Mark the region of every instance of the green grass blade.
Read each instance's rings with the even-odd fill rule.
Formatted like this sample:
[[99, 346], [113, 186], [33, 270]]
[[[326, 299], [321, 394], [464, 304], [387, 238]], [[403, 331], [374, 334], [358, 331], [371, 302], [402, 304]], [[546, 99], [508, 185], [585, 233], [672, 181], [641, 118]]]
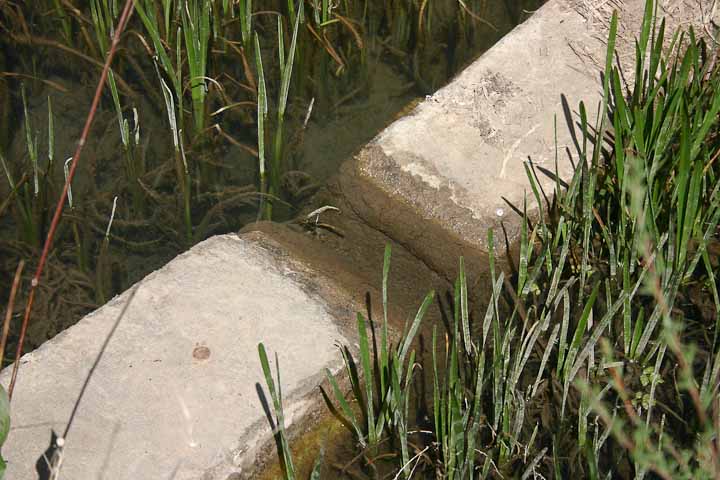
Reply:
[[265, 123], [268, 111], [267, 92], [261, 52], [258, 34], [255, 33], [254, 40], [255, 46], [256, 66], [258, 78], [257, 111], [257, 131], [258, 159], [260, 182], [260, 189], [261, 195], [260, 199], [261, 205], [258, 212], [259, 216], [263, 214], [263, 204], [265, 195], [267, 191], [266, 159], [265, 154]]
[[326, 376], [332, 388], [336, 400], [340, 406], [344, 417], [352, 427], [353, 432], [356, 436], [356, 438], [361, 445], [365, 446], [365, 438], [362, 432], [362, 429], [353, 411], [341, 391], [336, 379], [328, 369], [326, 369]]
[[400, 351], [399, 360], [401, 364], [403, 363], [416, 334], [420, 326], [420, 324], [429, 307], [432, 303], [434, 299], [435, 293], [434, 291], [430, 291], [426, 296], [421, 305], [407, 333], [406, 334]]
[[483, 322], [483, 341], [481, 350], [484, 351], [489, 332], [491, 320], [499, 315], [497, 302], [501, 291], [504, 279], [504, 272], [501, 271], [498, 278], [493, 286], [492, 296], [489, 302]]
[[573, 364], [568, 377], [570, 382], [572, 382], [574, 378], [582, 367], [585, 360], [590, 356], [601, 336], [610, 323], [615, 314], [617, 313], [624, 302], [625, 294], [621, 293], [618, 298], [606, 312], [593, 330], [592, 334], [579, 354], [574, 360]]
[[368, 437], [368, 441], [371, 446], [376, 445], [378, 440], [375, 434], [375, 417], [373, 391], [374, 391], [374, 378], [367, 332], [367, 324], [362, 314], [357, 313], [357, 326], [359, 337], [359, 342], [361, 363], [365, 388], [367, 419]]
[[526, 199], [523, 200], [523, 213], [520, 238], [520, 254], [518, 274], [518, 286], [517, 291], [522, 292], [527, 278], [528, 264], [531, 246], [529, 245], [528, 238], [528, 223]]
[[380, 347], [381, 351], [380, 364], [380, 383], [381, 391], [385, 392], [387, 387], [385, 373], [389, 365], [388, 352], [388, 284], [392, 249], [389, 243], [385, 247], [383, 261], [382, 284], [383, 325], [381, 331], [381, 343]]
[[324, 460], [324, 448], [321, 447], [318, 456], [317, 456], [310, 476], [310, 480], [321, 480], [322, 467]]
[[276, 355], [276, 363], [278, 370], [278, 381], [277, 388], [273, 379], [266, 352], [263, 343], [258, 343], [258, 352], [265, 380], [273, 403], [277, 424], [277, 433], [280, 439], [281, 454], [285, 470], [286, 480], [292, 480], [295, 478], [292, 458], [285, 432], [284, 417], [282, 406], [282, 399], [280, 386], [279, 367]]
[[561, 329], [558, 353], [558, 361], [556, 369], [556, 373], [560, 375], [563, 367], [568, 346], [567, 345], [567, 336], [569, 328], [570, 302], [569, 294], [566, 290], [562, 296], [564, 304], [563, 309], [563, 318], [561, 322]]
[[554, 346], [557, 340], [561, 324], [556, 324], [553, 329], [549, 338], [544, 352], [541, 361], [535, 381], [531, 390], [531, 397], [534, 397], [537, 391], [547, 363]]
[[290, 48], [288, 53], [287, 60], [284, 64], [281, 76], [281, 81], [280, 94], [278, 108], [278, 116], [280, 117], [284, 116], [289, 92], [290, 82], [292, 75], [294, 60], [296, 52], [297, 41], [300, 19], [302, 15], [304, 2], [299, 2], [299, 14], [295, 17], [295, 21]]
[[574, 363], [576, 354], [579, 351], [581, 342], [584, 335], [589, 318], [600, 287], [600, 282], [596, 282], [590, 295], [584, 307], [583, 311], [576, 327], [574, 335], [569, 347], [568, 355], [565, 361], [563, 369], [565, 379], [567, 380], [570, 368]]
[[472, 349], [473, 345], [470, 338], [469, 314], [468, 309], [468, 294], [467, 281], [465, 271], [464, 259], [461, 256], [459, 263], [460, 301], [460, 312], [463, 335], [464, 346], [465, 350], [468, 354], [472, 354]]

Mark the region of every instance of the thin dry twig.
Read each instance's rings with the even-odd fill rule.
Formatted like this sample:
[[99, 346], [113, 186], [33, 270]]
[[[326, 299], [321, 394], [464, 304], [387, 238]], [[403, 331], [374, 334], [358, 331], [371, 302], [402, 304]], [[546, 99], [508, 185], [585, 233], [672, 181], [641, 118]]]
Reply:
[[19, 261], [14, 277], [11, 289], [4, 321], [1, 340], [0, 338], [0, 363], [4, 358], [4, 354], [7, 342], [12, 315], [14, 307], [14, 303], [17, 293], [23, 269], [25, 264], [24, 259]]
[[79, 141], [61, 194], [45, 241], [40, 259], [31, 284], [31, 288], [26, 307], [21, 328], [11, 379], [8, 390], [8, 395], [11, 400], [18, 373], [25, 338], [35, 296], [48, 256], [63, 210], [70, 185], [74, 177], [81, 154], [89, 136], [90, 131], [102, 94], [106, 80], [122, 34], [128, 22], [133, 10], [133, 0], [126, 0], [124, 7], [113, 37], [111, 45], [98, 82], [93, 100]]
[[[69, 53], [90, 63], [100, 68], [104, 68], [103, 64], [91, 57], [62, 43], [52, 40], [37, 36], [25, 37], [27, 36], [9, 33], [11, 40], [18, 43], [30, 45], [39, 45], [54, 48]], [[115, 73], [115, 78], [119, 87], [131, 97], [137, 97], [137, 94], [121, 76]]]
[[60, 84], [56, 82], [38, 77], [34, 75], [27, 74], [15, 72], [9, 72], [5, 71], [0, 73], [0, 77], [28, 78], [28, 79], [41, 82], [63, 93], [69, 93], [69, 90]]

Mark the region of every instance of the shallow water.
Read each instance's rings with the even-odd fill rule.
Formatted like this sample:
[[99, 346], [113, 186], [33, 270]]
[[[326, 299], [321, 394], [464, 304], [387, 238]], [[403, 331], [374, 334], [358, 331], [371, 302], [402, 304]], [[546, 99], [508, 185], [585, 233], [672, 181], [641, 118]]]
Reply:
[[[193, 237], [184, 237], [182, 201], [175, 173], [171, 137], [155, 69], [142, 41], [148, 41], [137, 16], [131, 24], [115, 67], [119, 78], [135, 94], [120, 92], [125, 118], [133, 125], [133, 107], [140, 113], [140, 142], [134, 153], [143, 171], [139, 203], [128, 176], [111, 96], [105, 95], [73, 186], [74, 208], [66, 210], [50, 264], [47, 288], [41, 292], [27, 347], [34, 348], [193, 244], [213, 234], [235, 231], [257, 218], [258, 199], [257, 136], [254, 97], [248, 90], [237, 48], [214, 38], [208, 72], [223, 88], [222, 92], [209, 89], [208, 110], [214, 112], [234, 101], [240, 106], [207, 117], [207, 125], [218, 124], [225, 136], [212, 129], [203, 140], [186, 133], [188, 160], [191, 172]], [[391, 2], [368, 2], [367, 16], [347, 19], [353, 29], [340, 30], [319, 48], [309, 30], [301, 35], [285, 124], [282, 202], [273, 208], [273, 221], [290, 220], [353, 153], [423, 97], [439, 88], [537, 7], [538, 0], [476, 0], [463, 3], [473, 12], [464, 14], [456, 0], [428, 1], [420, 24], [397, 19], [418, 14], [414, 2], [409, 10], [389, 10]], [[65, 38], [52, 9], [36, 10], [24, 5], [24, 25], [16, 25], [1, 41], [0, 71], [12, 72], [0, 86], [0, 146], [16, 180], [26, 175], [23, 196], [31, 204], [37, 230], [24, 233], [16, 201], [0, 213], [0, 298], [8, 298], [12, 275], [20, 257], [31, 261], [24, 278], [29, 278], [63, 182], [62, 161], [73, 153], [97, 79], [97, 69], [85, 58], [102, 58], [92, 47], [92, 24], [76, 22], [71, 40]], [[278, 87], [275, 16], [257, 13], [255, 20], [262, 47], [272, 122]], [[39, 169], [51, 171], [40, 195], [34, 198], [29, 190], [33, 173], [28, 159], [20, 83], [25, 82], [31, 131], [37, 136]], [[55, 162], [47, 169], [48, 96], [53, 99]], [[109, 243], [105, 248], [102, 241], [116, 194], [119, 199]], [[258, 13], [282, 7], [282, 2], [255, 2]], [[0, 185], [0, 199], [11, 195], [4, 180]], [[40, 48], [28, 42], [27, 34], [46, 43]], [[225, 35], [239, 35], [229, 23], [222, 28]], [[22, 293], [15, 305], [18, 313], [24, 304]], [[52, 46], [67, 45], [74, 53]], [[351, 2], [348, 11], [361, 11]], [[188, 95], [184, 107], [191, 109]]]

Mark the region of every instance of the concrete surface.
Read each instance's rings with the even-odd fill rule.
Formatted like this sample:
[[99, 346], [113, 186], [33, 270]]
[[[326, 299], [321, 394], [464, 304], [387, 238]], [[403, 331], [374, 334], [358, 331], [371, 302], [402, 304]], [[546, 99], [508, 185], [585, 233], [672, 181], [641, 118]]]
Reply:
[[[578, 2], [571, 0], [551, 0], [524, 23], [507, 35], [445, 87], [419, 104], [411, 114], [393, 123], [343, 167], [339, 180], [348, 200], [359, 215], [372, 225], [407, 247], [435, 270], [453, 278], [458, 254], [472, 257], [487, 251], [487, 230], [493, 227], [500, 254], [505, 250], [502, 226], [506, 229], [510, 245], [519, 235], [520, 218], [504, 199], [522, 211], [526, 193], [530, 212], [536, 207], [523, 164], [529, 157], [536, 166], [555, 172], [554, 118], [557, 118], [559, 174], [563, 178], [571, 178], [573, 168], [566, 151], [572, 152], [577, 163], [577, 150], [570, 135], [561, 99], [563, 93], [574, 113], [581, 99], [587, 104], [589, 121], [594, 122], [601, 94], [600, 67], [604, 63], [606, 30], [613, 6], [620, 7], [620, 21], [626, 23], [617, 46], [623, 54], [631, 43], [642, 15], [644, 0], [629, 0], [625, 2], [602, 2], [602, 11], [593, 16], [584, 7], [598, 2]], [[539, 172], [546, 194], [552, 195], [554, 179]]]
[[[88, 372], [123, 307], [132, 300], [90, 382], [66, 440], [62, 479], [245, 479], [272, 448], [271, 434], [256, 387], [265, 387], [257, 354], [257, 342], [264, 341], [270, 353], [279, 352], [287, 422], [296, 430], [323, 408], [316, 395], [326, 367], [337, 373], [342, 365], [335, 343], [354, 344], [354, 314], [365, 307], [364, 293], [380, 285], [383, 244], [395, 240], [390, 298], [394, 324], [401, 327], [430, 287], [442, 294], [455, 275], [459, 255], [465, 255], [470, 273], [486, 271], [487, 228], [494, 228], [500, 253], [504, 250], [503, 226], [511, 244], [519, 233], [519, 219], [504, 200], [521, 209], [526, 192], [530, 209], [535, 208], [523, 164], [528, 159], [545, 170], [555, 171], [554, 116], [557, 120], [558, 166], [561, 177], [570, 178], [573, 168], [567, 154], [576, 152], [560, 97], [564, 94], [572, 111], [584, 99], [592, 120], [600, 97], [600, 71], [610, 7], [621, 6], [620, 58], [626, 55], [642, 14], [643, 0], [600, 2], [552, 0], [503, 39], [444, 88], [421, 103], [412, 114], [395, 122], [347, 163], [317, 201], [341, 206], [342, 214], [323, 214], [322, 222], [334, 228], [307, 233], [307, 225], [253, 225], [257, 231], [211, 238], [190, 250], [35, 351], [24, 356], [13, 401], [12, 428], [3, 452], [9, 464], [7, 479], [36, 479], [35, 464], [48, 446], [52, 430], [62, 434]], [[540, 174], [546, 193], [550, 196], [555, 179]], [[10, 370], [0, 372], [0, 381], [7, 385]], [[373, 311], [381, 307], [375, 290]], [[487, 285], [481, 275], [474, 282]]]
[[[325, 367], [338, 371], [342, 360], [334, 343], [353, 344], [352, 329], [356, 304], [307, 267], [288, 257], [283, 248], [260, 232], [215, 237], [197, 245], [46, 344], [23, 357], [13, 401], [12, 428], [3, 452], [9, 464], [6, 478], [16, 480], [37, 478], [33, 467], [50, 442], [51, 429], [62, 435], [82, 384], [102, 344], [124, 305], [137, 290], [90, 382], [66, 441], [61, 479], [225, 479], [235, 472], [244, 475], [270, 433], [256, 389], [258, 382], [265, 388], [257, 353], [257, 343], [263, 341], [271, 356], [278, 351], [288, 425], [312, 410]], [[6, 386], [10, 371], [5, 369], [0, 378]]]
[[[331, 278], [335, 284], [340, 285], [361, 305], [364, 313], [368, 298], [373, 318], [379, 321], [382, 317], [381, 289], [384, 251], [386, 244], [391, 244], [392, 252], [388, 283], [388, 303], [390, 328], [399, 333], [414, 316], [428, 292], [434, 289], [442, 299], [445, 292], [451, 291], [452, 285], [430, 269], [402, 247], [380, 232], [369, 227], [353, 214], [341, 198], [327, 193], [322, 204], [331, 204], [341, 210], [323, 213], [320, 220], [324, 224], [332, 227], [333, 231], [317, 228], [313, 232], [295, 222], [288, 224], [280, 224], [272, 222], [259, 222], [247, 225], [242, 231], [261, 231], [278, 243], [294, 258], [310, 266], [324, 278]], [[425, 313], [424, 324], [431, 330], [431, 325], [440, 320], [440, 311], [436, 304]]]

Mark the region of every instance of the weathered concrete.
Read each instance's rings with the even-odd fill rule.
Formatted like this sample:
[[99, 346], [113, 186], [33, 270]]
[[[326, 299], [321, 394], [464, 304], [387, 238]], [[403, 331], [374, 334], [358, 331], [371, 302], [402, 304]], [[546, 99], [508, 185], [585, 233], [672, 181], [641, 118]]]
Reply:
[[[645, 0], [628, 0], [624, 2], [583, 2], [571, 0], [551, 0], [472, 64], [447, 86], [420, 103], [410, 115], [393, 123], [345, 165], [338, 181], [350, 204], [368, 223], [404, 245], [435, 270], [453, 279], [459, 254], [484, 262], [481, 253], [487, 251], [487, 229], [494, 228], [496, 244], [501, 254], [505, 249], [503, 225], [511, 246], [519, 235], [520, 217], [507, 203], [521, 211], [527, 193], [528, 211], [532, 212], [536, 205], [523, 165], [529, 158], [535, 166], [550, 172], [555, 172], [554, 117], [557, 121], [558, 170], [561, 178], [570, 179], [574, 168], [567, 153], [572, 153], [577, 165], [577, 149], [569, 130], [567, 112], [576, 112], [581, 99], [586, 103], [589, 122], [594, 123], [602, 91], [600, 72], [604, 67], [606, 30], [613, 8], [619, 8], [622, 27], [619, 32], [618, 51], [623, 58], [630, 52], [642, 18]], [[537, 171], [548, 197], [552, 196], [555, 178]], [[561, 95], [566, 97], [570, 110], [563, 109]], [[570, 124], [578, 121], [577, 113], [572, 113]]]
[[[382, 316], [381, 293], [383, 259], [386, 243], [392, 246], [392, 255], [388, 286], [389, 321], [391, 329], [400, 333], [414, 315], [428, 292], [434, 289], [442, 299], [445, 293], [451, 291], [451, 284], [421, 262], [405, 249], [380, 232], [371, 228], [355, 215], [341, 197], [324, 190], [314, 199], [323, 205], [332, 205], [340, 210], [322, 213], [318, 222], [333, 230], [316, 227], [312, 228], [313, 218], [304, 227], [296, 222], [288, 224], [269, 222], [252, 223], [244, 228], [243, 232], [260, 230], [284, 247], [291, 256], [310, 266], [323, 277], [332, 279], [335, 284], [341, 285], [352, 294], [357, 302], [362, 303], [369, 300], [373, 318], [379, 320]], [[423, 323], [428, 326], [441, 319], [438, 307], [428, 309]]]
[[[12, 429], [3, 452], [9, 463], [7, 478], [18, 480], [35, 478], [34, 465], [49, 444], [51, 428], [62, 434], [87, 373], [122, 308], [136, 292], [90, 382], [68, 436], [61, 478], [167, 479], [225, 479], [232, 473], [243, 472], [255, 462], [259, 449], [271, 435], [255, 385], [265, 386], [257, 353], [257, 343], [263, 341], [270, 353], [278, 351], [288, 424], [311, 411], [317, 400], [313, 395], [322, 380], [324, 367], [339, 371], [342, 360], [334, 343], [353, 343], [353, 315], [359, 304], [309, 267], [287, 256], [285, 249], [260, 232], [213, 237], [190, 250], [35, 351], [24, 356], [13, 400]], [[4, 370], [0, 378], [6, 386], [10, 370]]]
[[[591, 119], [595, 119], [609, 3], [553, 0], [501, 41], [450, 84], [417, 107], [413, 114], [394, 123], [357, 155], [316, 199], [319, 207], [328, 203], [341, 208], [342, 214], [323, 214], [322, 221], [333, 226], [322, 235], [307, 234], [300, 225], [255, 224], [255, 232], [215, 237], [200, 244], [24, 358], [13, 402], [12, 429], [3, 453], [9, 462], [7, 479], [35, 479], [34, 465], [47, 447], [52, 429], [62, 434], [87, 374], [121, 310], [132, 299], [81, 401], [65, 447], [62, 478], [135, 478], [220, 479], [246, 477], [272, 445], [270, 432], [256, 388], [264, 386], [256, 348], [260, 341], [279, 355], [287, 421], [296, 432], [319, 408], [316, 386], [322, 382], [324, 368], [339, 372], [342, 361], [334, 343], [354, 344], [354, 313], [365, 308], [365, 292], [371, 292], [377, 319], [383, 245], [391, 238], [408, 249], [394, 249], [391, 289], [391, 320], [399, 328], [430, 287], [443, 294], [455, 273], [459, 255], [465, 255], [470, 273], [485, 271], [486, 229], [495, 228], [498, 247], [504, 247], [500, 226], [504, 226], [511, 243], [517, 235], [520, 221], [503, 199], [521, 209], [526, 191], [533, 209], [523, 162], [529, 157], [536, 166], [555, 171], [554, 116], [558, 119], [558, 167], [561, 177], [570, 177], [573, 167], [566, 153], [576, 150], [559, 97], [565, 94], [572, 109], [585, 99]], [[622, 6], [619, 54], [624, 58], [638, 25], [644, 0], [629, 0]], [[554, 179], [540, 176], [549, 196]], [[7, 385], [8, 369], [0, 374], [0, 381]]]

